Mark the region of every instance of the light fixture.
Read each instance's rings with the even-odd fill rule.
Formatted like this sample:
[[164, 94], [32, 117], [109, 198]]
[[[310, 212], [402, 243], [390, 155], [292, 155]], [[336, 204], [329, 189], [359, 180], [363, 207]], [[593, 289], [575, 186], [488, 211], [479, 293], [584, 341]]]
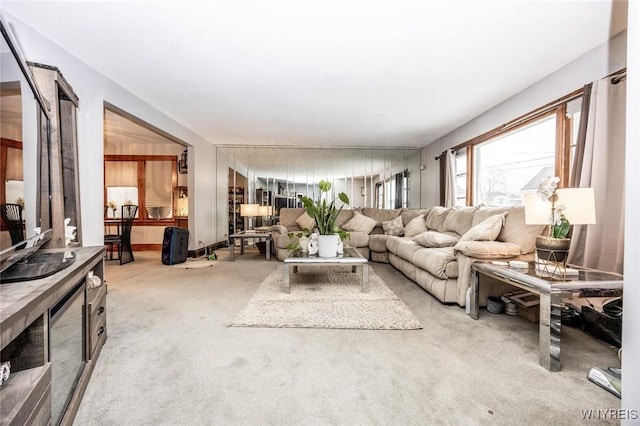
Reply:
[[273, 212], [273, 208], [272, 206], [268, 206], [264, 205], [266, 206], [259, 206], [259, 212], [258, 216], [267, 217], [272, 216]]
[[251, 219], [256, 216], [260, 216], [260, 206], [257, 204], [240, 204], [240, 216], [248, 218], [248, 229], [251, 230], [252, 226]]
[[[565, 205], [563, 213], [571, 225], [592, 224], [596, 224], [595, 209], [595, 200], [593, 188], [563, 188], [555, 190], [559, 199], [555, 202], [556, 206]], [[551, 221], [551, 203], [548, 201], [544, 201], [535, 193], [528, 193], [524, 195], [525, 215], [525, 223], [529, 225], [550, 225]]]
[[188, 163], [187, 161], [188, 151], [186, 148], [181, 155], [181, 159], [179, 160], [178, 161], [178, 172], [181, 174], [187, 174], [188, 172]]
[[[595, 200], [593, 188], [562, 188], [556, 190], [557, 199], [554, 204], [555, 208], [563, 206], [562, 213], [571, 225], [584, 225], [596, 223], [595, 210]], [[546, 272], [555, 273], [556, 269], [550, 271], [547, 266], [551, 263], [560, 268], [560, 276], [565, 280], [567, 271], [566, 264], [570, 243], [570, 238], [552, 238], [550, 232], [549, 236], [539, 235], [536, 240], [536, 252], [538, 259], [544, 266]], [[527, 193], [524, 197], [525, 223], [529, 225], [542, 225], [553, 226], [552, 219], [552, 203], [541, 199], [537, 193]]]

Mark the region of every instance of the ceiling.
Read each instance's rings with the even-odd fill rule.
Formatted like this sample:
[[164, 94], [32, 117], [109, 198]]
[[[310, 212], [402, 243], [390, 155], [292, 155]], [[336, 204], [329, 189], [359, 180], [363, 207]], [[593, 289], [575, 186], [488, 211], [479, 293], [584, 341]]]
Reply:
[[422, 147], [555, 71], [626, 28], [626, 2], [607, 0], [476, 0], [444, 1], [422, 0], [369, 1], [363, 0], [115, 1], [26, 1], [3, 0], [4, 9], [116, 82], [214, 144], [255, 145]]

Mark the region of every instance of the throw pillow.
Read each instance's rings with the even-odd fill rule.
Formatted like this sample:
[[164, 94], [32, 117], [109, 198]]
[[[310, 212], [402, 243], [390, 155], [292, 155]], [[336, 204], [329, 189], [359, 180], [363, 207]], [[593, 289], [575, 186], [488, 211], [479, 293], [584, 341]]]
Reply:
[[521, 249], [519, 245], [513, 243], [496, 241], [459, 241], [454, 247], [454, 252], [460, 252], [467, 256], [475, 258], [484, 259], [509, 258], [520, 255]]
[[421, 233], [427, 231], [425, 223], [425, 218], [423, 214], [420, 214], [409, 222], [404, 229], [404, 236], [412, 238]]
[[425, 231], [413, 237], [413, 241], [425, 247], [431, 248], [432, 247], [440, 248], [445, 247], [454, 247], [459, 240], [455, 237], [435, 231]]
[[296, 222], [301, 229], [308, 229], [306, 230], [312, 231], [315, 227], [315, 220], [308, 215], [306, 211], [296, 219]]
[[365, 234], [369, 234], [376, 227], [377, 221], [360, 213], [354, 210], [354, 215], [349, 221], [344, 224], [342, 228], [345, 230], [353, 232], [360, 232]]
[[384, 234], [389, 235], [396, 236], [400, 236], [403, 234], [404, 228], [401, 215], [389, 221], [382, 222], [382, 226], [384, 231]]
[[494, 241], [498, 236], [504, 224], [506, 213], [507, 212], [500, 214], [488, 217], [478, 224], [469, 229], [460, 239], [460, 241]]

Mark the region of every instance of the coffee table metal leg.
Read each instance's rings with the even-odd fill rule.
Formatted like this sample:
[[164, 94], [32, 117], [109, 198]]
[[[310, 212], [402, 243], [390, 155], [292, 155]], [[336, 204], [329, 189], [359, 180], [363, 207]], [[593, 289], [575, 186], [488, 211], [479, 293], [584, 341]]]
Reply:
[[368, 264], [363, 264], [362, 267], [362, 292], [367, 294], [368, 290]]
[[561, 370], [561, 350], [560, 346], [561, 340], [561, 316], [560, 295], [552, 293], [551, 295], [547, 294], [540, 294], [540, 311], [539, 334], [539, 359], [540, 365], [553, 372]]
[[230, 240], [229, 251], [230, 257], [230, 261], [234, 261], [235, 259], [234, 254], [235, 240], [231, 238]]
[[471, 290], [470, 299], [469, 316], [473, 319], [477, 320], [479, 316], [479, 275], [480, 275], [478, 271], [473, 271], [472, 275]]
[[290, 273], [289, 269], [289, 265], [285, 263], [283, 266], [284, 268], [284, 274], [283, 278], [285, 290], [286, 293], [290, 293], [290, 277], [289, 273]]
[[271, 241], [268, 237], [266, 240], [266, 259], [268, 262], [271, 258]]

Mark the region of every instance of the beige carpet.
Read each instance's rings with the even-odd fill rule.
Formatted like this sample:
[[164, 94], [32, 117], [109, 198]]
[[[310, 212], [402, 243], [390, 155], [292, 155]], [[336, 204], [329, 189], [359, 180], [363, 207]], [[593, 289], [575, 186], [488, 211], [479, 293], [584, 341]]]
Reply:
[[404, 303], [387, 286], [369, 267], [369, 288], [367, 294], [361, 291], [361, 269], [352, 274], [350, 267], [300, 266], [297, 273], [291, 273], [291, 286], [290, 293], [283, 292], [283, 268], [276, 268], [262, 283], [257, 291], [248, 303], [247, 307], [238, 314], [229, 326], [268, 327], [279, 328], [284, 327], [386, 330], [408, 330], [421, 329], [422, 325]]

